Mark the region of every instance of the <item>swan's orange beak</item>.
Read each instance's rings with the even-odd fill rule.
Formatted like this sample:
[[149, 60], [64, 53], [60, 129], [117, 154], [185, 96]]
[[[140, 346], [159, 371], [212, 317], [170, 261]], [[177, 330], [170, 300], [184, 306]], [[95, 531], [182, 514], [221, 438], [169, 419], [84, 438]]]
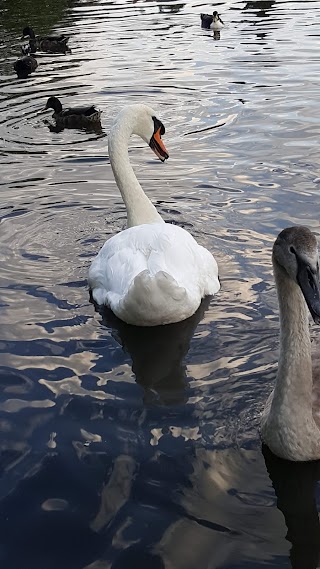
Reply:
[[159, 128], [152, 136], [149, 145], [159, 159], [163, 162], [170, 157], [163, 142], [161, 138], [161, 134], [160, 133], [161, 129]]

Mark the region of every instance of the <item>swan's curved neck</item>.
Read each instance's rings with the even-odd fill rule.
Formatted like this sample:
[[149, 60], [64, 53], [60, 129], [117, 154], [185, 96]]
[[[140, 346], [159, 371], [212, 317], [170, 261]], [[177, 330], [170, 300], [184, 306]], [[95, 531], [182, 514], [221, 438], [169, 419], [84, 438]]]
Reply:
[[311, 351], [311, 345], [307, 306], [299, 286], [288, 276], [286, 271], [273, 259], [274, 272], [278, 295], [280, 318], [280, 351], [277, 378], [272, 403], [273, 411], [281, 414], [287, 411], [293, 421], [298, 422], [298, 417], [303, 417], [304, 421], [312, 418], [312, 389], [313, 385]]
[[162, 218], [141, 187], [136, 177], [129, 160], [128, 151], [128, 145], [129, 139], [133, 131], [133, 125], [129, 118], [124, 116], [121, 120], [117, 121], [111, 130], [108, 139], [108, 144], [109, 156], [114, 176], [127, 210], [127, 227], [130, 227], [142, 224], [149, 224], [163, 222]]

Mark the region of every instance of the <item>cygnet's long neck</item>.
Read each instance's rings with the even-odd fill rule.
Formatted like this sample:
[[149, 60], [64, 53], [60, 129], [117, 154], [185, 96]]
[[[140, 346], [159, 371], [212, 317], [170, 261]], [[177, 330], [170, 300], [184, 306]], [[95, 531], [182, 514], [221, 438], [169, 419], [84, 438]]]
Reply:
[[135, 225], [158, 223], [164, 222], [154, 206], [144, 192], [137, 179], [129, 160], [128, 151], [129, 138], [133, 132], [133, 118], [124, 114], [113, 126], [108, 137], [108, 144], [109, 156], [114, 176], [127, 210], [127, 227], [137, 226]]
[[312, 390], [313, 384], [312, 371], [311, 348], [307, 305], [298, 284], [292, 280], [283, 268], [274, 260], [274, 272], [278, 295], [280, 316], [280, 352], [277, 377], [272, 404], [272, 411], [278, 413], [289, 413], [287, 418], [299, 424], [299, 416], [303, 419], [305, 425], [307, 420], [312, 420]]

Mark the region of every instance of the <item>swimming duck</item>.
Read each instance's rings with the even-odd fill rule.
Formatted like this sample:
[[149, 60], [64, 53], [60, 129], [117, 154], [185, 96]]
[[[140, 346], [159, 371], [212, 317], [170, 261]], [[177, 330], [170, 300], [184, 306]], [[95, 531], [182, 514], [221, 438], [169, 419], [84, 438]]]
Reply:
[[215, 31], [219, 31], [224, 27], [224, 23], [221, 18], [217, 11], [214, 11], [212, 15], [201, 13], [200, 15], [202, 28], [211, 29]]
[[26, 39], [29, 38], [30, 51], [35, 54], [37, 50], [45, 52], [58, 53], [65, 53], [66, 51], [70, 51], [67, 45], [69, 38], [63, 35], [35, 36], [33, 29], [29, 26], [24, 28], [22, 33], [23, 35], [22, 39]]
[[282, 458], [294, 461], [306, 461], [320, 459], [320, 359], [312, 353], [308, 317], [308, 309], [315, 323], [320, 324], [320, 299], [319, 262], [317, 240], [314, 234], [306, 227], [298, 226], [285, 229], [278, 236], [273, 247], [273, 266], [279, 304], [280, 320], [280, 352], [275, 387], [268, 400], [261, 419], [261, 437], [273, 453]]
[[16, 61], [15, 62], [13, 66], [16, 72], [19, 79], [25, 79], [34, 71], [35, 71], [38, 65], [37, 60], [33, 57], [29, 55], [23, 56], [25, 57], [20, 58]]
[[97, 110], [93, 105], [89, 106], [68, 108], [64, 110], [60, 101], [57, 97], [51, 96], [47, 101], [45, 109], [54, 109], [53, 117], [58, 125], [68, 128], [78, 128], [87, 127], [91, 125], [100, 125], [101, 111]]
[[88, 280], [93, 300], [99, 305], [107, 305], [122, 320], [127, 323], [142, 326], [154, 326], [182, 321], [195, 313], [203, 297], [216, 293], [220, 287], [217, 264], [211, 253], [203, 247], [183, 228], [165, 222], [144, 192], [135, 175], [129, 160], [128, 151], [129, 138], [133, 134], [140, 136], [150, 147], [163, 163], [169, 156], [161, 137], [166, 132], [163, 123], [158, 119], [154, 110], [143, 104], [134, 104], [124, 108], [116, 118], [108, 137], [109, 157], [114, 176], [127, 210], [127, 229], [113, 236], [107, 241], [91, 264]]

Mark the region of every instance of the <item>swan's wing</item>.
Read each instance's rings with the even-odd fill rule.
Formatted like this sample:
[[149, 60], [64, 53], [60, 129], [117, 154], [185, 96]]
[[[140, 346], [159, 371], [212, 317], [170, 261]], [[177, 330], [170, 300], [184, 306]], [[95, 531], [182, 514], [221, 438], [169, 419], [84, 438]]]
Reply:
[[191, 315], [198, 307], [202, 297], [216, 292], [220, 288], [217, 265], [211, 254], [197, 243], [189, 233], [180, 227], [164, 223], [136, 226], [126, 230], [108, 240], [92, 263], [89, 273], [89, 283], [95, 301], [99, 304], [108, 304], [117, 315], [124, 319], [123, 313], [131, 314], [131, 321], [136, 323], [138, 311], [152, 314], [155, 321], [159, 319], [162, 323], [172, 321], [175, 313], [178, 321]]
[[203, 296], [216, 293], [220, 287], [218, 276], [218, 269], [217, 264], [211, 253], [206, 249], [198, 244], [194, 238], [185, 230], [181, 227], [169, 224], [160, 225], [155, 237], [154, 246], [149, 258], [148, 267], [153, 275], [160, 271], [164, 271], [173, 277], [179, 285], [189, 291], [190, 294], [199, 294]]
[[[146, 257], [144, 253], [137, 248], [135, 240], [132, 237], [126, 230], [109, 239], [104, 245], [96, 257], [93, 261], [89, 270], [89, 285], [92, 290], [94, 298], [98, 304], [106, 304], [111, 305], [110, 300], [110, 296], [115, 295], [122, 297], [126, 295], [129, 287], [136, 275], [145, 270], [147, 267]], [[97, 297], [97, 290], [99, 292]]]

